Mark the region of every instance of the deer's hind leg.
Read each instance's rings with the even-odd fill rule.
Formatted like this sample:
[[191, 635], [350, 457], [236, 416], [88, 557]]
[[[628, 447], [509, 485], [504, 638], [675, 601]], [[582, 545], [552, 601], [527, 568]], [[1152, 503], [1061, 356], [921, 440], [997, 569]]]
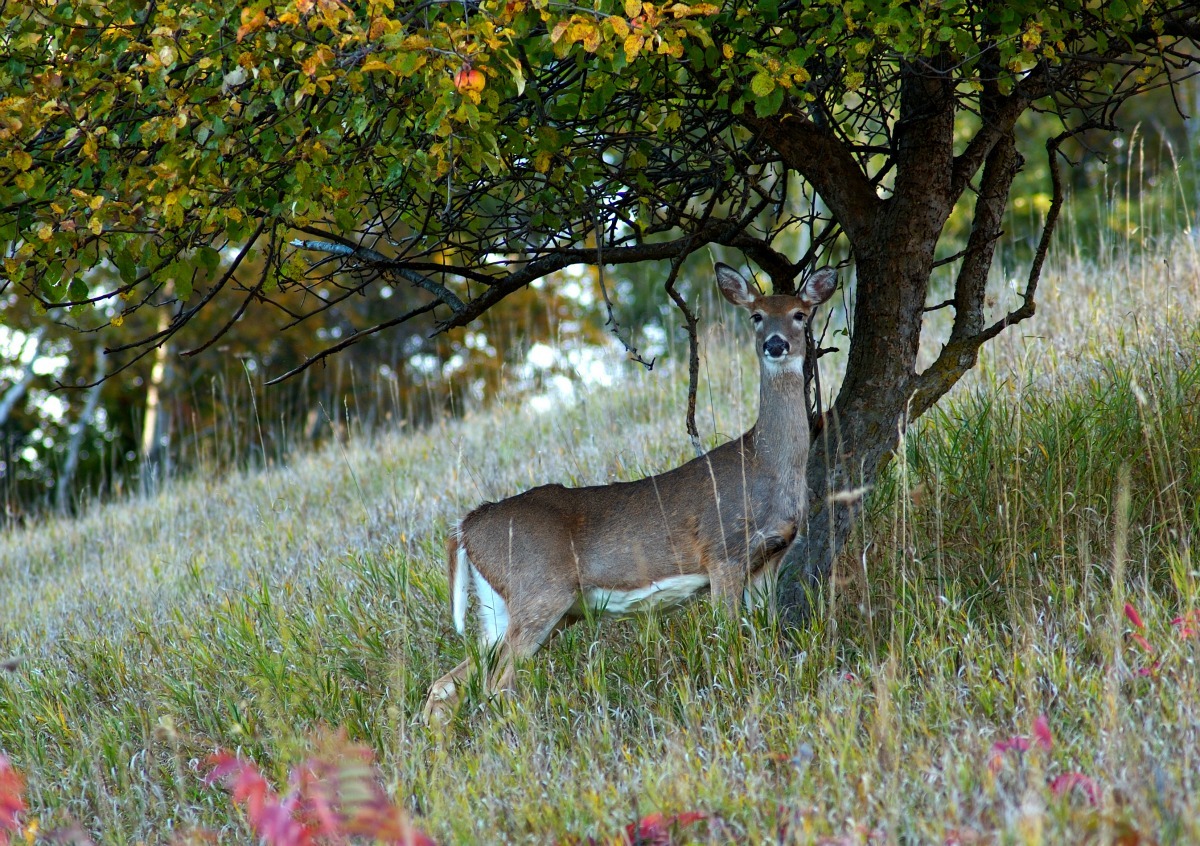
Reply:
[[[478, 604], [478, 612], [481, 635], [480, 645], [488, 652], [499, 649], [507, 635], [509, 624], [508, 603], [481, 572], [468, 562], [463, 568], [456, 578], [472, 580]], [[477, 661], [469, 656], [449, 672], [440, 678], [432, 685], [423, 711], [426, 721], [442, 718], [455, 710], [461, 700], [463, 690], [475, 672]], [[459, 586], [465, 592], [467, 588], [465, 582]]]
[[510, 693], [515, 690], [515, 662], [530, 657], [536, 653], [553, 634], [569, 625], [573, 620], [571, 613], [579, 594], [571, 583], [547, 586], [543, 594], [534, 601], [513, 612], [507, 632], [499, 647], [488, 685], [489, 691]]
[[440, 722], [457, 708], [461, 698], [462, 692], [473, 673], [475, 663], [469, 656], [449, 672], [441, 677], [431, 686], [423, 712], [423, 716], [426, 722]]

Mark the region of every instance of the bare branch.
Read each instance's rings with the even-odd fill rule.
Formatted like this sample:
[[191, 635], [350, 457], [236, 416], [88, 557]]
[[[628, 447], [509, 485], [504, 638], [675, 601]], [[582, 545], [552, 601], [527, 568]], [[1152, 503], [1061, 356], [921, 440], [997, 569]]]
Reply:
[[439, 303], [435, 301], [416, 308], [396, 318], [382, 322], [370, 328], [356, 332], [339, 342], [306, 359], [303, 363], [281, 375], [271, 379], [265, 384], [275, 385], [303, 372], [312, 366], [376, 333], [406, 322], [420, 315], [432, 311]]

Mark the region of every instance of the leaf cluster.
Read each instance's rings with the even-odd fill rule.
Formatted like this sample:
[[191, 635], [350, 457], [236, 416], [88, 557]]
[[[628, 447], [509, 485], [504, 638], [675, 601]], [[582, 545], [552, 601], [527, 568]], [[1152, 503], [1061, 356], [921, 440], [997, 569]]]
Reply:
[[[1121, 0], [1115, 2], [948, 0], [897, 4], [864, 0], [731, 0], [722, 4], [596, 0], [586, 5], [536, 0], [394, 3], [389, 0], [255, 0], [247, 5], [113, 0], [8, 1], [0, 30], [0, 227], [6, 281], [48, 308], [68, 308], [79, 326], [122, 319], [150, 302], [171, 308], [170, 326], [113, 349], [134, 358], [171, 337], [226, 289], [240, 293], [205, 347], [250, 309], [276, 309], [292, 326], [377, 287], [380, 280], [413, 288], [406, 312], [357, 329], [342, 346], [439, 307], [442, 327], [465, 324], [528, 283], [576, 262], [611, 264], [682, 257], [709, 243], [739, 248], [764, 268], [783, 291], [839, 231], [813, 190], [756, 127], [755, 120], [801, 119], [832, 140], [886, 197], [895, 161], [902, 71], [950, 77], [961, 111], [986, 129], [993, 102], [1026, 86], [1030, 100], [1070, 121], [1107, 125], [1119, 102], [1191, 63], [1177, 43], [1189, 36], [1194, 4]], [[813, 248], [797, 259], [772, 248], [775, 237], [799, 224], [809, 227]], [[290, 290], [307, 294], [299, 309], [281, 296]]]

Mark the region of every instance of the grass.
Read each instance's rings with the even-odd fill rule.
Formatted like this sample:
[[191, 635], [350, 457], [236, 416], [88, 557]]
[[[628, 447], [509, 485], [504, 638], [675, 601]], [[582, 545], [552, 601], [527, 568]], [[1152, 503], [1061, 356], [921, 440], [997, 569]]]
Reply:
[[[53, 522], [0, 537], [0, 658], [20, 657], [16, 670], [0, 673], [0, 750], [26, 778], [30, 814], [44, 830], [77, 822], [104, 844], [162, 843], [205, 828], [229, 844], [251, 840], [246, 820], [224, 791], [204, 786], [205, 760], [220, 747], [252, 756], [277, 785], [330, 726], [375, 750], [387, 789], [438, 842], [545, 842], [615, 835], [644, 813], [702, 811], [713, 816], [678, 835], [699, 842], [1119, 842], [1200, 842], [1200, 639], [1172, 621], [1200, 608], [1200, 335], [1200, 263], [1189, 240], [1141, 261], [1097, 268], [1073, 258], [1053, 270], [1035, 321], [1016, 328], [990, 347], [978, 371], [911, 431], [838, 568], [826, 613], [807, 631], [785, 639], [763, 618], [731, 626], [704, 602], [662, 617], [574, 626], [521, 669], [519, 696], [489, 703], [476, 700], [441, 734], [418, 722], [427, 685], [462, 657], [465, 647], [450, 626], [442, 545], [448, 525], [475, 505], [547, 481], [583, 484], [642, 476], [686, 460], [681, 377], [655, 369], [546, 415], [516, 403], [428, 429], [342, 444], [263, 473], [175, 482], [152, 499], [94, 508], [77, 521]], [[710, 444], [741, 431], [754, 417], [754, 366], [725, 327], [709, 336], [702, 420]], [[1073, 773], [1095, 785], [1055, 794], [1050, 782]]]

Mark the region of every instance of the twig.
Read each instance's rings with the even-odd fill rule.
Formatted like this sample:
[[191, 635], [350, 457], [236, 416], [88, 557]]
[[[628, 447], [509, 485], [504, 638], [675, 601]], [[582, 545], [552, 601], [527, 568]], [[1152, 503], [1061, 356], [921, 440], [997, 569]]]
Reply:
[[1089, 122], [1051, 138], [1046, 143], [1052, 188], [1052, 198], [1039, 242], [1032, 261], [1025, 290], [1022, 295], [1022, 305], [1009, 313], [979, 334], [974, 340], [980, 345], [995, 337], [1007, 327], [1031, 317], [1036, 309], [1035, 297], [1042, 269], [1064, 200], [1060, 166], [1058, 161], [1059, 147], [1065, 140], [1088, 129], [1095, 128], [1095, 124]]
[[267, 382], [268, 386], [280, 383], [306, 370], [314, 364], [344, 349], [357, 343], [363, 339], [382, 330], [401, 324], [415, 317], [433, 310], [438, 305], [438, 301], [433, 301], [410, 311], [397, 318], [382, 322], [368, 329], [360, 331], [325, 349], [313, 356], [307, 358], [302, 364]]
[[689, 342], [689, 373], [688, 404], [686, 420], [686, 426], [689, 438], [698, 457], [704, 453], [699, 437], [695, 419], [698, 385], [699, 366], [697, 324], [697, 318], [688, 305], [685, 298], [674, 288], [680, 268], [689, 251], [684, 249], [672, 261], [670, 270], [665, 286], [666, 291], [684, 316]]
[[647, 362], [635, 346], [621, 335], [621, 328], [615, 316], [612, 302], [610, 298], [605, 280], [605, 273], [602, 249], [603, 234], [599, 215], [594, 213], [594, 221], [596, 240], [596, 259], [598, 275], [598, 280], [605, 305], [607, 314], [606, 327], [611, 327], [611, 332], [623, 346], [629, 359], [643, 366], [649, 371], [653, 369], [655, 358]]
[[365, 246], [331, 242], [295, 239], [290, 242], [292, 246], [305, 250], [323, 252], [346, 258], [354, 258], [384, 268], [432, 294], [445, 305], [449, 306], [456, 316], [466, 312], [466, 306], [460, 298], [443, 285], [403, 265], [379, 252]]

